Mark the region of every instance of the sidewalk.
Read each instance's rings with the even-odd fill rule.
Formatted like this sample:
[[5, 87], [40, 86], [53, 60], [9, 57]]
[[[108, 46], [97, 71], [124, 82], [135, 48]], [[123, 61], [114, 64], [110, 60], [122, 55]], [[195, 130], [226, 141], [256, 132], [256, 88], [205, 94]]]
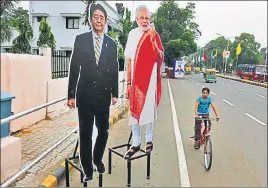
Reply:
[[[13, 136], [21, 138], [22, 142], [22, 169], [43, 153], [63, 138], [78, 126], [77, 110], [70, 110], [70, 108], [67, 112], [61, 115], [50, 120], [43, 120], [35, 124], [30, 127], [12, 135]], [[31, 168], [12, 185], [10, 186], [23, 187], [37, 187], [46, 177], [50, 172], [57, 168], [60, 163], [73, 152], [76, 142], [78, 138], [78, 133], [74, 133], [67, 139], [53, 150], [45, 157]], [[118, 103], [110, 108], [110, 115], [116, 112], [121, 105], [121, 99], [119, 99]], [[119, 97], [122, 93], [122, 82], [119, 85]], [[122, 81], [122, 73], [121, 71], [119, 77]], [[93, 135], [95, 132], [94, 138], [96, 135], [96, 129], [94, 128]]]
[[[180, 170], [179, 171], [176, 143], [172, 119], [169, 95], [167, 88], [167, 82], [163, 79], [163, 93], [159, 109], [158, 118], [154, 126], [154, 149], [151, 155], [151, 180], [146, 180], [146, 172], [147, 162], [146, 157], [132, 161], [131, 172], [131, 187], [181, 187]], [[126, 187], [127, 183], [127, 161], [114, 154], [112, 156], [112, 173], [108, 175], [108, 148], [113, 147], [127, 143], [131, 129], [128, 123], [127, 115], [125, 114], [124, 118], [118, 121], [110, 130], [109, 138], [103, 160], [106, 167], [106, 171], [103, 176], [103, 187]], [[73, 170], [70, 174], [70, 187], [82, 187], [80, 180], [80, 174], [77, 170]], [[98, 187], [98, 173], [94, 173], [93, 181], [88, 184], [88, 187]], [[145, 149], [145, 133], [146, 129], [144, 126], [141, 131], [142, 141], [141, 149]], [[123, 154], [128, 150], [125, 148], [121, 148], [116, 151]], [[65, 187], [65, 180], [63, 180], [59, 187]]]

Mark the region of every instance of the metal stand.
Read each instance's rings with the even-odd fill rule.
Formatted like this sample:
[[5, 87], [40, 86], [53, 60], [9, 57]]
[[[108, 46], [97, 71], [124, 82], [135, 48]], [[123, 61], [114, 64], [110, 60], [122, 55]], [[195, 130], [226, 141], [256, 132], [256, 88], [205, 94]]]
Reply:
[[[77, 164], [76, 165], [74, 161], [78, 159], [80, 157], [76, 154], [77, 152], [78, 147], [79, 143], [78, 140], [77, 140], [74, 152], [72, 157], [66, 158], [65, 161], [65, 169], [66, 183], [66, 187], [70, 187], [69, 170], [68, 165], [69, 167], [69, 164], [75, 169], [79, 171], [80, 173], [81, 183], [83, 183], [83, 187], [87, 187], [87, 182], [83, 182], [83, 179], [84, 175], [82, 170]], [[103, 174], [99, 174], [99, 187], [102, 187], [103, 181]]]
[[[151, 156], [150, 152], [148, 155], [144, 150], [140, 150], [143, 154], [133, 157], [129, 158], [131, 159], [126, 159], [127, 163], [127, 186], [130, 187], [131, 187], [131, 161], [147, 156], [147, 167], [146, 178], [149, 179], [150, 179], [150, 160]], [[123, 155], [116, 151], [115, 150], [120, 148], [127, 147], [127, 150], [129, 150], [131, 145], [130, 142], [132, 137], [132, 133], [131, 131], [128, 141], [128, 143], [126, 144], [121, 145], [113, 147], [108, 149], [109, 153], [108, 158], [108, 174], [111, 174], [112, 170], [112, 153], [113, 153], [119, 156], [124, 159], [124, 155]]]

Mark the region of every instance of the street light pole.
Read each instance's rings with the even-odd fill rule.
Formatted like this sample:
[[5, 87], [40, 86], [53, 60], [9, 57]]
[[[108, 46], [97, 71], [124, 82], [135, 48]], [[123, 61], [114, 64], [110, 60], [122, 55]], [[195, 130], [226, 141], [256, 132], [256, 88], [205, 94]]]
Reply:
[[267, 67], [267, 46], [266, 48], [265, 55], [266, 59], [265, 57], [266, 60], [265, 61], [264, 74], [264, 83], [266, 81]]
[[[229, 57], [227, 55], [225, 65], [225, 74], [226, 72], [227, 65], [228, 59]], [[227, 38], [227, 50], [228, 52], [229, 41]]]
[[[216, 34], [225, 38], [226, 40], [227, 38], [227, 52], [229, 48], [228, 49], [229, 44], [229, 40], [230, 38], [234, 38], [236, 36], [230, 37], [226, 37], [218, 33], [216, 33]], [[228, 60], [229, 57], [226, 57], [226, 59], [224, 71], [226, 73], [227, 64]]]

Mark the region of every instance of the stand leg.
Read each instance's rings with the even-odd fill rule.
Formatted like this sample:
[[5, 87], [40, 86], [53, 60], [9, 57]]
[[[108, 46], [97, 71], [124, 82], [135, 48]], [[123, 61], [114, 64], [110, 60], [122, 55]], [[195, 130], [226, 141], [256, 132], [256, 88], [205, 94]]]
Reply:
[[84, 182], [83, 185], [83, 187], [87, 187], [87, 182]]
[[83, 182], [84, 174], [81, 172], [80, 174], [81, 182], [83, 185], [83, 187], [87, 187], [87, 182]]
[[151, 154], [148, 154], [147, 157], [147, 178], [149, 181], [150, 177], [150, 162]]
[[66, 183], [66, 187], [70, 187], [69, 178], [69, 173], [68, 162], [65, 158], [65, 171]]
[[103, 178], [103, 174], [99, 174], [99, 187], [102, 187]]
[[108, 174], [111, 174], [112, 166], [112, 154], [111, 149], [109, 149], [108, 158]]
[[127, 187], [131, 187], [131, 161], [128, 160], [127, 163], [128, 174], [127, 179]]
[[73, 158], [75, 158], [78, 147], [79, 143], [79, 141], [77, 140], [75, 148], [73, 155]]
[[80, 177], [81, 181], [79, 182], [83, 183], [83, 173], [80, 173]]
[[128, 140], [128, 143], [129, 145], [132, 137], [132, 130], [131, 132]]

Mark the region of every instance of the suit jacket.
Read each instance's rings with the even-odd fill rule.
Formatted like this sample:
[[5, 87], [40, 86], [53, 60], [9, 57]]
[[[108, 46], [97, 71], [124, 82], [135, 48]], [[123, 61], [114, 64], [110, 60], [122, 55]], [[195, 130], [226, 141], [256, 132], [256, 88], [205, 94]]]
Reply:
[[117, 44], [111, 38], [104, 34], [103, 43], [100, 56], [98, 66], [96, 63], [93, 40], [92, 35], [92, 31], [91, 31], [76, 36], [74, 44], [73, 51], [70, 61], [69, 79], [68, 92], [68, 99], [72, 98], [76, 98], [76, 102], [78, 107], [81, 103], [92, 102], [90, 103], [101, 101], [103, 107], [109, 107], [111, 102], [111, 97], [118, 97], [118, 67]]

